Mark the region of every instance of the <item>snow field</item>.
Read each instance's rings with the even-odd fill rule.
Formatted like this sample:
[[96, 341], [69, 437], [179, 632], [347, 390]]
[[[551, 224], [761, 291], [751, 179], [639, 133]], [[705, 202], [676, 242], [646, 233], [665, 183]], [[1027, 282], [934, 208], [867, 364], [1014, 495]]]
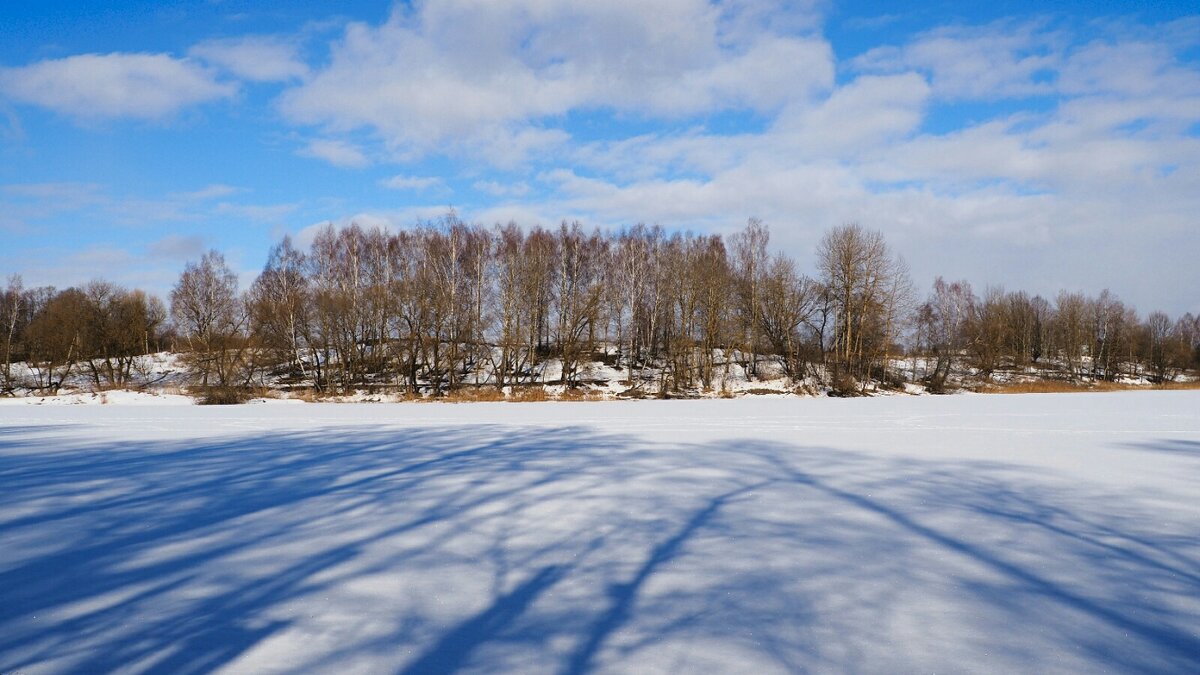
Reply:
[[428, 405], [96, 406], [8, 406], [0, 408], [0, 672], [761, 672], [1196, 672], [1200, 667], [1200, 391], [1049, 395]]

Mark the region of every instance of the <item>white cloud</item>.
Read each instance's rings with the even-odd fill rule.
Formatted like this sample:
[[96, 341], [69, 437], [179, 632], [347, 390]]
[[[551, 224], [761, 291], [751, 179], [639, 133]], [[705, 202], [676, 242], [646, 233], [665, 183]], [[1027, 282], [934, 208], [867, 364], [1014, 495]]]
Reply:
[[168, 235], [148, 245], [146, 250], [149, 256], [160, 259], [179, 260], [186, 260], [199, 257], [204, 252], [206, 245], [204, 238], [199, 236], [177, 235]]
[[431, 190], [445, 191], [449, 189], [443, 180], [439, 177], [432, 177], [401, 175], [397, 175], [379, 182], [381, 186], [389, 189], [398, 190], [426, 191]]
[[445, 215], [451, 208], [444, 205], [419, 205], [401, 209], [362, 211], [334, 219], [313, 223], [295, 232], [293, 239], [298, 246], [305, 247], [310, 246], [317, 234], [323, 229], [331, 225], [338, 230], [354, 225], [367, 229], [379, 229], [391, 231], [412, 227], [420, 223], [435, 220]]
[[169, 197], [190, 201], [205, 201], [233, 195], [243, 191], [241, 188], [223, 184], [211, 184], [198, 190], [188, 192], [174, 193]]
[[578, 110], [608, 109], [653, 117], [673, 118], [725, 110], [769, 111], [828, 89], [834, 80], [830, 45], [818, 38], [738, 28], [757, 3], [712, 4], [704, 0], [668, 0], [649, 6], [637, 1], [579, 2], [449, 0], [398, 8], [383, 26], [352, 24], [333, 46], [330, 64], [282, 96], [281, 109], [295, 123], [321, 125], [334, 132], [361, 129], [372, 130], [400, 155], [417, 155], [436, 150], [466, 148], [494, 161], [544, 150], [566, 140], [566, 133], [553, 126], [559, 116]]
[[559, 223], [564, 216], [562, 212], [551, 212], [540, 209], [541, 205], [529, 205], [513, 203], [507, 204], [498, 204], [459, 215], [472, 221], [488, 225], [502, 225], [512, 222], [525, 227], [540, 226], [554, 226]]
[[899, 14], [883, 14], [872, 16], [851, 17], [843, 22], [844, 27], [858, 31], [875, 31], [900, 21], [903, 17]]
[[25, 138], [25, 132], [19, 117], [13, 109], [3, 101], [0, 101], [0, 142], [4, 142], [15, 143], [21, 141]]
[[[998, 108], [994, 116], [941, 133], [925, 131], [927, 118], [950, 98], [977, 95], [964, 83], [941, 78], [922, 67], [896, 67], [891, 74], [861, 75], [818, 98], [788, 102], [763, 130], [723, 134], [700, 128], [658, 131], [628, 138], [573, 147], [561, 162], [543, 170], [537, 178], [547, 188], [526, 200], [462, 215], [472, 218], [512, 213], [583, 219], [586, 223], [615, 226], [641, 221], [713, 231], [736, 229], [750, 214], [764, 217], [772, 226], [773, 242], [808, 265], [819, 234], [832, 225], [855, 221], [880, 230], [910, 260], [919, 287], [938, 274], [1052, 294], [1062, 287], [1096, 292], [1108, 286], [1145, 311], [1159, 305], [1175, 312], [1200, 309], [1192, 296], [1175, 290], [1200, 286], [1200, 269], [1182, 252], [1200, 249], [1195, 214], [1200, 212], [1200, 98], [1196, 94], [1200, 69], [1161, 44], [1116, 35], [1102, 41], [1055, 47], [1052, 72], [1044, 74], [1007, 57], [994, 62], [1017, 65], [994, 81], [1006, 96], [1052, 84], [1047, 105], [1028, 113], [1019, 104]], [[982, 28], [976, 31], [981, 44], [968, 45], [970, 31], [960, 31], [964, 53], [987, 53], [999, 43]], [[1132, 260], [1159, 261], [1152, 276]], [[501, 188], [488, 191], [512, 199]]]
[[50, 286], [61, 288], [83, 285], [95, 279], [103, 279], [130, 288], [137, 288], [165, 299], [171, 287], [178, 277], [182, 266], [179, 260], [164, 256], [157, 256], [147, 251], [144, 255], [114, 245], [93, 245], [69, 252], [53, 248], [38, 248], [27, 250], [19, 261], [10, 259], [0, 249], [0, 266], [18, 263], [13, 269], [20, 269], [27, 287]]
[[[570, 171], [551, 172], [543, 178], [554, 187], [552, 198], [504, 207], [513, 213], [551, 214], [552, 218], [579, 218], [588, 224], [617, 226], [641, 221], [708, 231], [727, 231], [739, 227], [750, 214], [762, 217], [771, 225], [773, 245], [793, 255], [811, 271], [813, 249], [824, 229], [849, 221], [884, 231], [890, 243], [910, 261], [918, 286], [923, 288], [938, 274], [1052, 295], [1062, 287], [1096, 292], [1108, 286], [1144, 310], [1161, 305], [1174, 312], [1197, 309], [1194, 298], [1168, 289], [1197, 287], [1200, 275], [1179, 251], [1197, 249], [1194, 214], [1200, 211], [1200, 148], [1191, 148], [1191, 163], [1167, 177], [1144, 176], [1131, 182], [1124, 163], [1087, 170], [1089, 154], [1081, 152], [1052, 167], [1053, 150], [1022, 159], [1022, 145], [985, 150], [1001, 133], [990, 130], [946, 139], [940, 147], [923, 149], [927, 139], [896, 143], [892, 150], [878, 150], [880, 164], [896, 163], [900, 184], [880, 186], [872, 178], [873, 165], [842, 161], [802, 161], [768, 153], [754, 153], [746, 161], [702, 178], [653, 178], [621, 183], [612, 178], [584, 177]], [[1026, 192], [1023, 180], [994, 181], [978, 169], [976, 181], [957, 177], [954, 165], [922, 175], [921, 162], [944, 157], [973, 157], [979, 168], [1000, 159], [996, 173], [1037, 175], [1072, 172], [1085, 175], [1041, 192]], [[1132, 260], [1159, 261], [1152, 276]]]
[[1200, 72], [1184, 67], [1176, 61], [1173, 53], [1167, 44], [1141, 41], [1112, 41], [1098, 40], [1072, 51], [1061, 67], [1060, 88], [1064, 93], [1074, 95], [1092, 95], [1103, 94], [1139, 97], [1168, 95], [1173, 98], [1183, 96], [1200, 97]]
[[472, 187], [476, 190], [495, 197], [522, 197], [528, 194], [531, 189], [528, 183], [524, 181], [505, 182], [489, 180], [481, 180], [473, 183]]
[[310, 142], [297, 153], [301, 155], [323, 160], [335, 166], [345, 168], [360, 168], [368, 166], [371, 162], [362, 150], [356, 146], [344, 141], [332, 139], [318, 139]]
[[58, 215], [86, 209], [96, 209], [106, 204], [107, 198], [101, 185], [93, 183], [57, 182], [0, 184], [0, 230], [12, 232], [28, 232], [36, 222]]
[[215, 214], [230, 215], [248, 220], [267, 223], [278, 223], [298, 209], [299, 205], [294, 203], [269, 204], [263, 205], [222, 202], [215, 207]]
[[850, 160], [911, 136], [923, 123], [930, 96], [930, 88], [922, 77], [914, 72], [888, 76], [861, 76], [834, 90], [823, 100], [798, 102], [783, 109], [765, 130], [757, 133], [717, 134], [698, 128], [681, 133], [647, 134], [612, 142], [593, 143], [578, 147], [571, 156], [576, 165], [590, 168], [607, 175], [619, 175], [625, 182], [649, 179], [663, 174], [680, 173], [709, 176], [766, 158], [779, 158], [788, 163], [807, 163]]
[[274, 36], [244, 36], [236, 38], [205, 41], [194, 46], [189, 51], [189, 55], [226, 70], [241, 79], [259, 82], [288, 81], [303, 78], [308, 74], [308, 66], [298, 57], [298, 44], [294, 41]]
[[552, 156], [556, 152], [565, 150], [570, 141], [570, 134], [560, 129], [549, 129], [532, 126], [514, 127], [489, 126], [480, 129], [472, 136], [462, 139], [458, 148], [452, 148], [462, 156], [483, 160], [494, 167], [510, 169], [522, 166], [533, 156]]
[[47, 108], [64, 115], [82, 119], [123, 118], [158, 119], [170, 116], [189, 106], [232, 96], [236, 91], [236, 84], [219, 81], [212, 71], [189, 59], [178, 59], [166, 54], [113, 53], [109, 54], [88, 54], [43, 61], [21, 67], [0, 69], [0, 91], [15, 100]]
[[92, 183], [53, 182], [29, 183], [7, 184], [0, 186], [0, 191], [7, 195], [26, 198], [66, 201], [71, 202], [80, 200], [91, 201], [102, 188], [100, 184]]
[[810, 156], [815, 153], [845, 157], [876, 147], [890, 140], [907, 136], [916, 131], [924, 120], [931, 89], [924, 78], [914, 72], [890, 76], [862, 76], [839, 88], [818, 105], [803, 106], [787, 111], [776, 120], [775, 131]]
[[1053, 76], [1061, 63], [1061, 51], [1066, 42], [1060, 34], [1045, 30], [1041, 23], [1017, 23], [1003, 21], [985, 26], [958, 26], [938, 28], [923, 34], [904, 46], [883, 46], [872, 49], [853, 61], [852, 65], [861, 72], [890, 73], [913, 71], [928, 73], [934, 93], [941, 97], [956, 99], [990, 99], [1050, 94], [1054, 92]]

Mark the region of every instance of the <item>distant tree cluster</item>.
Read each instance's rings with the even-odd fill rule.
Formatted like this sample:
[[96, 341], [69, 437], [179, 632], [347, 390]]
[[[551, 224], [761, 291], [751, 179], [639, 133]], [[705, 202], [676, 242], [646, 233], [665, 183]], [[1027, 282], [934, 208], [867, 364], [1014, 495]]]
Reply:
[[1092, 298], [1080, 293], [1060, 292], [1053, 303], [1039, 296], [992, 287], [978, 297], [967, 281], [949, 283], [938, 277], [928, 300], [919, 306], [914, 319], [913, 352], [931, 356], [921, 376], [934, 392], [942, 390], [956, 363], [972, 368], [985, 380], [1002, 368], [1035, 369], [1044, 376], [1054, 375], [1071, 380], [1084, 379], [1114, 381], [1124, 376], [1146, 378], [1159, 383], [1172, 381], [1188, 370], [1200, 367], [1200, 319], [1188, 313], [1173, 322], [1165, 313], [1157, 311], [1142, 319], [1107, 290]]
[[[937, 279], [926, 301], [918, 301], [905, 265], [878, 233], [851, 224], [829, 230], [818, 245], [815, 279], [800, 273], [793, 259], [769, 252], [769, 229], [755, 218], [728, 240], [640, 225], [607, 234], [567, 222], [556, 228], [472, 225], [451, 216], [397, 233], [355, 226], [322, 229], [305, 251], [286, 238], [272, 249], [263, 272], [243, 294], [222, 256], [214, 251], [187, 265], [165, 304], [155, 298], [98, 280], [81, 289], [24, 288], [14, 276], [0, 297], [1, 388], [56, 389], [69, 375], [85, 373], [97, 387], [122, 386], [132, 379], [140, 356], [167, 348], [181, 352], [195, 385], [209, 391], [237, 391], [265, 381], [335, 393], [369, 389], [403, 390], [415, 395], [438, 396], [468, 387], [579, 386], [587, 383], [586, 364], [598, 361], [616, 369], [632, 394], [689, 395], [716, 390], [732, 371], [752, 379], [768, 371], [844, 394], [915, 379], [939, 392], [964, 371], [985, 380], [1004, 368], [1069, 379], [1114, 380], [1126, 375], [1167, 382], [1200, 365], [1200, 321], [1188, 314], [1175, 321], [1158, 311], [1142, 319], [1107, 291], [1094, 298], [1063, 292], [1054, 301], [991, 287], [979, 297], [967, 282]], [[13, 364], [24, 363], [32, 381], [19, 382]]]
[[[0, 391], [12, 391], [20, 384], [41, 390], [55, 390], [73, 373], [84, 373], [97, 388], [126, 386], [135, 377], [138, 364], [137, 357], [163, 349], [167, 326], [167, 313], [162, 301], [137, 290], [127, 290], [104, 281], [94, 281], [83, 287], [58, 291], [48, 287], [24, 289], [20, 277], [12, 276], [0, 294], [0, 351], [3, 359], [0, 372]], [[18, 383], [12, 365], [18, 361], [27, 364], [33, 382]]]

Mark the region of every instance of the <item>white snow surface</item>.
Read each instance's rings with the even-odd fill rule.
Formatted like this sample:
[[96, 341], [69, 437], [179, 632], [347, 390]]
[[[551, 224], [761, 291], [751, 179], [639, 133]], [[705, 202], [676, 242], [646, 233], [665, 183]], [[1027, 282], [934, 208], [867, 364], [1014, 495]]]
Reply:
[[0, 672], [655, 673], [898, 672], [1200, 672], [1200, 391], [1049, 395], [485, 404], [186, 406], [0, 406]]

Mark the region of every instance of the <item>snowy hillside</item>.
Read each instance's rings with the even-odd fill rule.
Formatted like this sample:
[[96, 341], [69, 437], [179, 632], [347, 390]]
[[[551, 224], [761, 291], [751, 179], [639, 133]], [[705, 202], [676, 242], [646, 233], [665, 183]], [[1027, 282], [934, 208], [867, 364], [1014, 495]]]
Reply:
[[[663, 391], [664, 374], [661, 366], [649, 365], [638, 369], [636, 384], [627, 368], [619, 369], [600, 360], [585, 360], [577, 364], [581, 382], [570, 391], [561, 383], [562, 371], [560, 358], [546, 358], [530, 371], [524, 383], [497, 388], [495, 378], [484, 363], [463, 376], [463, 389], [448, 396], [453, 400], [542, 400], [559, 398], [593, 400], [656, 397]], [[0, 396], [0, 404], [54, 404], [191, 403], [192, 399], [184, 395], [190, 385], [181, 354], [161, 352], [140, 357], [132, 380], [124, 390], [96, 386], [83, 367], [78, 367], [56, 389], [17, 388], [13, 397]], [[728, 357], [718, 351], [716, 359], [720, 366], [711, 387], [678, 388], [667, 392], [670, 397], [707, 398], [725, 398], [749, 395], [802, 395], [820, 392], [823, 388], [815, 378], [789, 378], [775, 359], [761, 359], [757, 375], [750, 375], [741, 364], [742, 356]], [[340, 402], [413, 400], [400, 383], [385, 380], [348, 392], [317, 392], [312, 383], [263, 371], [254, 378], [251, 390], [270, 400], [320, 400]], [[14, 381], [32, 383], [40, 378], [25, 362], [13, 364]], [[419, 398], [433, 399], [433, 395], [427, 392]], [[198, 393], [202, 387], [191, 387]]]
[[1200, 393], [1196, 392], [1142, 392], [1087, 395], [912, 397], [505, 405], [157, 407], [6, 406], [0, 417], [0, 672], [246, 672], [409, 673], [446, 672], [1198, 672], [1200, 665]]

